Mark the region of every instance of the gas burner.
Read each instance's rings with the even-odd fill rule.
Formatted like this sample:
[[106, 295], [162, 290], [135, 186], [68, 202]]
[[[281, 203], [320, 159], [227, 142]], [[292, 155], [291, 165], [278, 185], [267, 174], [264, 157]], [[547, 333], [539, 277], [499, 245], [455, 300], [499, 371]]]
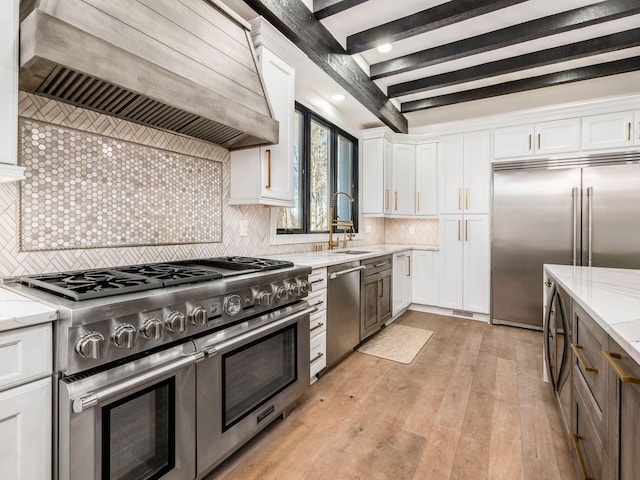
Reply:
[[135, 274], [146, 277], [160, 280], [164, 286], [171, 286], [210, 280], [216, 280], [222, 278], [221, 274], [210, 269], [202, 268], [195, 266], [189, 266], [170, 263], [159, 263], [155, 264], [143, 264], [116, 268], [115, 270]]
[[78, 301], [146, 290], [162, 287], [162, 283], [158, 280], [115, 270], [108, 269], [104, 270], [93, 270], [58, 273], [19, 278], [21, 283], [58, 295]]
[[262, 271], [279, 269], [293, 266], [293, 263], [288, 261], [240, 256], [230, 256], [226, 257], [217, 257], [198, 261], [200, 264], [209, 266], [225, 268], [233, 270], [253, 270]]

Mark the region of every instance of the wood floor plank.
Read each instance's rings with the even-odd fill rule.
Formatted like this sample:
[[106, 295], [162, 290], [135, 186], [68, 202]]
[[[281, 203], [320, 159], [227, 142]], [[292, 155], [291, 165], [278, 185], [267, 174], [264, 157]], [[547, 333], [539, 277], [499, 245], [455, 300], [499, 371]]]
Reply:
[[497, 327], [474, 321], [409, 311], [396, 322], [430, 330], [435, 333], [411, 364], [407, 365], [356, 352], [314, 384], [287, 418], [276, 421], [208, 476], [205, 480], [371, 480], [576, 480], [553, 394], [541, 378], [541, 333], [506, 327]]

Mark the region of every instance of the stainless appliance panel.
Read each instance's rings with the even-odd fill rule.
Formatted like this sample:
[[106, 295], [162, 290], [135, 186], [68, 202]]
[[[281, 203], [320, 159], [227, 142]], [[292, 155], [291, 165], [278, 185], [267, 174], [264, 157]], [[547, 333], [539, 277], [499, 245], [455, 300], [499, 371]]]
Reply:
[[[574, 248], [579, 247], [579, 208], [577, 195], [581, 177], [581, 168], [570, 168], [558, 169], [549, 168], [529, 170], [495, 171], [493, 175], [493, 224], [491, 254], [492, 260], [491, 317], [492, 323], [517, 324], [538, 328], [542, 326], [542, 267], [544, 263], [572, 264]], [[574, 224], [577, 224], [576, 238], [578, 245], [574, 245]]]
[[[583, 225], [582, 229], [583, 243], [582, 265], [621, 268], [640, 268], [640, 190], [639, 186], [640, 172], [640, 163], [599, 166], [591, 166], [583, 169], [583, 182], [582, 199]], [[591, 251], [591, 264], [589, 261]]]
[[361, 266], [359, 260], [339, 265], [328, 267], [327, 310], [327, 328], [326, 332], [327, 344], [327, 368], [331, 368], [344, 357], [353, 351], [360, 341], [360, 272], [367, 267]]

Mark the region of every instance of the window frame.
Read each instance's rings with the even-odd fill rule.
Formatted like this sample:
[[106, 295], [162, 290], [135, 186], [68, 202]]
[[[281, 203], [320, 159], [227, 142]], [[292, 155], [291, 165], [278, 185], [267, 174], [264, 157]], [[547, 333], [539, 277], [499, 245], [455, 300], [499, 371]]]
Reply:
[[[325, 230], [310, 230], [311, 216], [311, 177], [308, 173], [311, 167], [311, 153], [310, 148], [311, 122], [314, 121], [329, 130], [329, 188], [328, 209], [338, 184], [337, 173], [338, 136], [341, 136], [352, 143], [352, 175], [351, 182], [352, 194], [354, 201], [352, 205], [352, 219], [354, 226], [354, 232], [358, 233], [359, 215], [359, 140], [355, 137], [312, 110], [295, 101], [295, 111], [302, 115], [303, 134], [300, 158], [301, 177], [299, 197], [301, 199], [300, 206], [302, 210], [302, 228], [294, 229], [284, 229], [276, 227], [276, 235], [281, 237], [300, 235], [325, 235], [329, 233], [329, 229]], [[344, 228], [335, 228], [333, 233], [344, 233]]]

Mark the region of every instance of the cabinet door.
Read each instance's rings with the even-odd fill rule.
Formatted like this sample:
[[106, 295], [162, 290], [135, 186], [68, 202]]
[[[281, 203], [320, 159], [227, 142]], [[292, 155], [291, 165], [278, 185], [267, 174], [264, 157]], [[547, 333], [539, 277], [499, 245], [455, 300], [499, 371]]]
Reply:
[[51, 378], [46, 378], [28, 384], [5, 391], [0, 393], [0, 454], [0, 469], [2, 478], [19, 480], [44, 479], [51, 479]]
[[388, 269], [380, 274], [379, 290], [378, 295], [378, 313], [380, 325], [381, 325], [392, 317], [392, 270]]
[[383, 159], [384, 167], [384, 214], [393, 214], [393, 206], [391, 197], [393, 188], [393, 150], [391, 142], [384, 140], [384, 161]]
[[479, 132], [464, 133], [464, 171], [463, 175], [464, 181], [463, 208], [465, 213], [473, 213], [488, 214], [490, 209], [491, 162], [491, 139], [489, 131], [479, 131]]
[[489, 313], [490, 290], [490, 224], [488, 215], [468, 215], [464, 217], [463, 265], [463, 310], [481, 313]]
[[415, 250], [412, 253], [412, 263], [413, 267], [412, 278], [412, 302], [417, 304], [430, 305], [436, 305], [438, 300], [437, 255], [437, 251]]
[[580, 118], [569, 119], [535, 124], [535, 148], [536, 154], [543, 155], [561, 153], [576, 152], [580, 150]]
[[416, 207], [415, 209], [416, 215], [437, 215], [437, 143], [418, 145], [416, 148]]
[[463, 270], [462, 260], [463, 254], [463, 217], [459, 215], [440, 216], [439, 229], [439, 277], [438, 306], [445, 308], [458, 309], [462, 308], [463, 294], [463, 284], [462, 280]]
[[384, 138], [362, 140], [362, 171], [363, 177], [361, 182], [363, 193], [362, 213], [366, 215], [381, 215], [384, 213], [385, 205], [388, 201], [389, 191], [385, 190], [384, 177]]
[[0, 96], [2, 107], [0, 111], [0, 163], [15, 165], [17, 161], [17, 120], [18, 86], [18, 45], [19, 41], [18, 28], [18, 0], [3, 0], [0, 18]]
[[262, 174], [261, 191], [262, 197], [293, 202], [293, 123], [295, 104], [295, 71], [266, 48], [262, 47], [260, 56], [261, 72], [274, 115], [279, 123], [279, 141], [278, 145], [260, 148], [261, 154], [261, 168]]
[[612, 451], [610, 456], [614, 458], [609, 468], [612, 474], [607, 478], [615, 478], [621, 480], [635, 480], [640, 478], [640, 464], [637, 460], [638, 452], [640, 452], [640, 366], [609, 336], [606, 355], [609, 364], [607, 369], [608, 387], [608, 412], [610, 420], [610, 435], [609, 439]]
[[632, 129], [634, 132], [634, 145], [640, 145], [640, 111], [636, 111], [634, 115], [634, 129]]
[[588, 150], [605, 149], [627, 147], [634, 144], [634, 134], [633, 130], [634, 122], [634, 111], [623, 112], [590, 116], [582, 118], [582, 150]]
[[518, 126], [494, 129], [494, 159], [506, 159], [526, 156], [534, 154], [534, 146], [533, 144], [534, 130], [534, 125], [522, 125]]
[[462, 203], [464, 152], [464, 145], [463, 134], [442, 136], [439, 144], [437, 165], [438, 187], [437, 191], [438, 199], [438, 210], [440, 214], [449, 214], [462, 213]]
[[379, 303], [379, 293], [381, 290], [379, 275], [372, 275], [362, 279], [361, 294], [360, 336], [360, 340], [362, 341], [380, 329]]
[[395, 253], [393, 259], [393, 271], [392, 294], [392, 315], [395, 316], [401, 312], [407, 306], [406, 299], [406, 282], [408, 265], [407, 252]]
[[414, 199], [415, 193], [415, 145], [399, 144], [393, 144], [393, 214], [404, 215], [415, 215], [415, 203]]

